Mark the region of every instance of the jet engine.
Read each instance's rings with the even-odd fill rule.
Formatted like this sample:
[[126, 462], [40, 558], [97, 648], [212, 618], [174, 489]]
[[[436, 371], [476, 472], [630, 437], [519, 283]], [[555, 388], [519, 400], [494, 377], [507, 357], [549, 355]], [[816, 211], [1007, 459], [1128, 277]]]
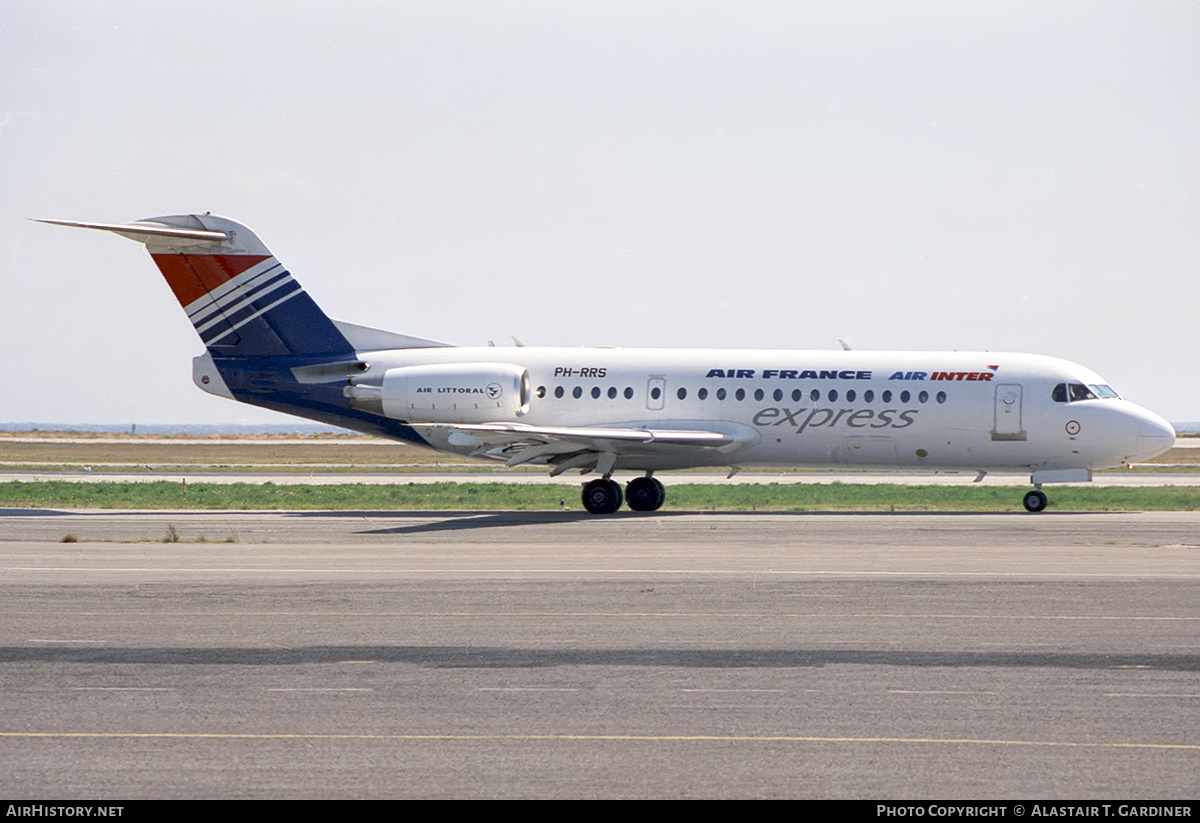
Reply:
[[366, 374], [352, 379], [344, 391], [354, 408], [409, 422], [456, 423], [478, 423], [512, 421], [527, 412], [530, 396], [530, 380], [526, 368], [517, 365], [489, 363], [458, 363], [388, 368], [379, 375]]

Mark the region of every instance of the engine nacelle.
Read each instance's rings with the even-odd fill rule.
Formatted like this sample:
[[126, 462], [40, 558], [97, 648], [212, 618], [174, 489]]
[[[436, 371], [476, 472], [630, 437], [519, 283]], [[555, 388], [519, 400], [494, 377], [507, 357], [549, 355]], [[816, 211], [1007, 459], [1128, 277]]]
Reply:
[[451, 423], [511, 422], [528, 411], [530, 396], [530, 380], [526, 368], [511, 364], [479, 363], [460, 363], [389, 368], [380, 377], [368, 374], [353, 379], [345, 391], [353, 407], [396, 419], [412, 422]]

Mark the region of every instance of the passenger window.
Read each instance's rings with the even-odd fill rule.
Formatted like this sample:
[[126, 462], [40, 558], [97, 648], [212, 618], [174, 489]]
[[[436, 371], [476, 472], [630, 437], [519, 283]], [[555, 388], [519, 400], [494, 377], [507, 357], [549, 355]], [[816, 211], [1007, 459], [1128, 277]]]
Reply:
[[855, 390], [848, 390], [846, 394], [846, 398], [847, 402], [854, 402], [857, 396]]
[[830, 390], [828, 393], [828, 398], [829, 402], [836, 402], [838, 398], [838, 394], [837, 390]]
[[627, 387], [624, 391], [624, 397], [631, 400], [634, 395], [634, 391], [631, 387]]
[[719, 388], [716, 393], [717, 400], [724, 400], [726, 396], [726, 390], [723, 388]]
[[947, 397], [946, 392], [942, 391], [939, 391], [936, 397], [937, 402], [940, 404], [945, 404]]
[[677, 392], [677, 396], [679, 400], [683, 400], [687, 397], [687, 392], [686, 388], [680, 387]]
[[820, 390], [812, 390], [810, 395], [811, 401], [816, 402], [820, 400]]
[[614, 387], [610, 387], [608, 390], [607, 395], [609, 399], [616, 399], [618, 394], [618, 390]]
[[737, 389], [735, 394], [736, 400], [740, 401], [744, 400], [745, 396], [745, 390], [741, 388]]
[[707, 388], [702, 388], [698, 390], [698, 397], [701, 401], [707, 399], [708, 393]]
[[885, 390], [882, 394], [881, 398], [884, 403], [891, 403], [892, 401], [893, 394], [891, 390]]
[[774, 397], [775, 402], [780, 402], [783, 398], [783, 391], [780, 389], [776, 389], [773, 394], [773, 399]]
[[907, 403], [910, 401], [911, 395], [909, 391], [906, 390], [901, 392], [900, 398], [901, 403]]
[[868, 403], [872, 403], [874, 399], [874, 394], [873, 390], [866, 390], [864, 393], [864, 402]]
[[578, 399], [582, 397], [582, 388], [578, 386], [573, 389], [572, 394], [575, 399]]
[[803, 391], [798, 389], [793, 390], [791, 397], [794, 402], [801, 402], [803, 398]]
[[538, 398], [544, 398], [547, 390], [545, 386], [539, 386], [535, 393]]
[[657, 400], [661, 397], [662, 391], [660, 387], [656, 386], [651, 389], [650, 395], [652, 399]]
[[557, 386], [554, 391], [555, 398], [561, 399], [564, 395], [564, 388], [561, 386]]
[[601, 390], [598, 386], [592, 388], [591, 395], [593, 399], [599, 399], [601, 395]]

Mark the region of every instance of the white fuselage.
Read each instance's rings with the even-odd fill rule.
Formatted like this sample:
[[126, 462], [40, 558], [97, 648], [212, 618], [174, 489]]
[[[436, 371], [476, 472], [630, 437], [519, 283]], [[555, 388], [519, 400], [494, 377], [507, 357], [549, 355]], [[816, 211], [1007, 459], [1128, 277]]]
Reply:
[[[751, 464], [969, 470], [1038, 473], [1051, 482], [1055, 472], [1091, 471], [1146, 459], [1172, 446], [1175, 432], [1164, 419], [1120, 397], [1055, 400], [1056, 385], [1103, 386], [1096, 373], [1074, 363], [1044, 356], [1012, 353], [724, 350], [659, 350], [571, 348], [444, 348], [359, 352], [372, 371], [406, 366], [463, 363], [513, 364], [528, 370], [531, 392], [526, 411], [509, 421], [534, 426], [603, 426], [717, 430], [731, 435], [731, 442], [717, 450], [685, 447], [648, 449], [642, 455], [621, 453], [616, 468], [644, 470]], [[436, 432], [426, 436], [437, 449], [488, 456], [477, 441]]]

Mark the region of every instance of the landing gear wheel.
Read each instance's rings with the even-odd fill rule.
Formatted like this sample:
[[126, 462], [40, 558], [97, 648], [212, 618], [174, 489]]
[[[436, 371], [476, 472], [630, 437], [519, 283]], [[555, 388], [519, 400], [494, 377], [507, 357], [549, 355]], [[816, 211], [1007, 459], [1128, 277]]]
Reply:
[[659, 510], [665, 501], [665, 490], [661, 482], [652, 477], [639, 477], [632, 480], [626, 485], [625, 494], [626, 500], [630, 509], [637, 511], [649, 512]]
[[1031, 490], [1024, 496], [1023, 505], [1028, 512], [1035, 513], [1041, 512], [1048, 506], [1048, 500], [1046, 495], [1040, 490]]
[[584, 486], [582, 493], [582, 502], [587, 511], [593, 514], [610, 514], [616, 512], [622, 504], [622, 494], [620, 486], [609, 478], [599, 478], [591, 481]]

